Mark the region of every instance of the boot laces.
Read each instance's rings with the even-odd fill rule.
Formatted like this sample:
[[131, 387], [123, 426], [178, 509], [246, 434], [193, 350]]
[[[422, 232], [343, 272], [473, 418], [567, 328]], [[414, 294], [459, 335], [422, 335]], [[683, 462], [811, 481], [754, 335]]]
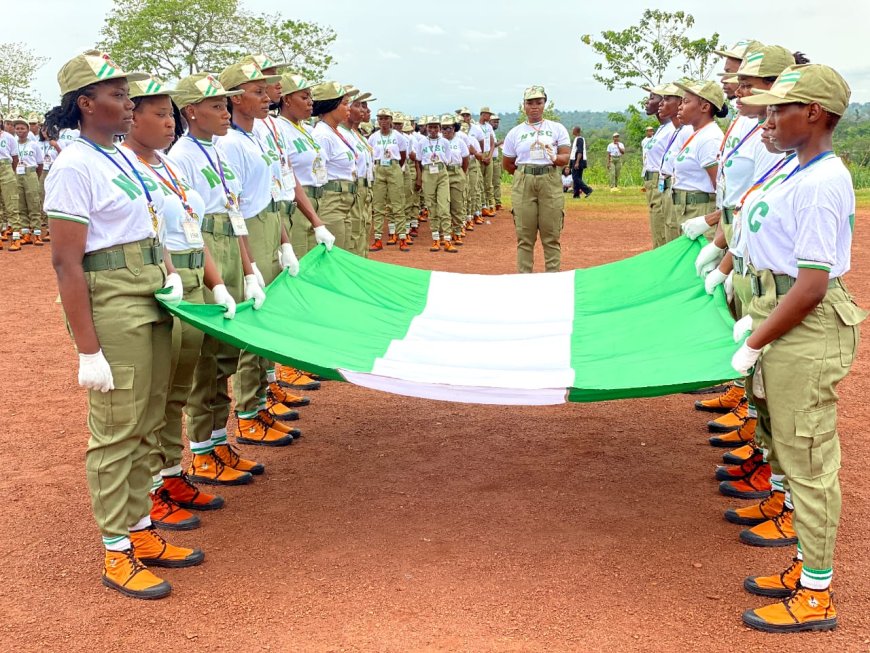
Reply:
[[216, 453], [214, 450], [209, 455], [216, 467], [216, 476], [220, 476], [224, 472], [226, 465]]
[[234, 468], [239, 462], [241, 458], [239, 454], [229, 442], [224, 445], [227, 451], [229, 460], [229, 465]]
[[170, 496], [169, 491], [162, 487], [158, 492], [155, 493], [153, 501], [163, 508], [170, 512], [176, 510], [177, 506]]
[[129, 548], [123, 552], [131, 566], [130, 578], [131, 578], [140, 572], [146, 570], [147, 568], [136, 556], [133, 549]]
[[[792, 562], [792, 563], [786, 570], [781, 573], [781, 579], [784, 583], [785, 578], [791, 575], [796, 567], [800, 564], [802, 564], [802, 561], [795, 557]], [[800, 584], [798, 582], [798, 588], [800, 588]]]

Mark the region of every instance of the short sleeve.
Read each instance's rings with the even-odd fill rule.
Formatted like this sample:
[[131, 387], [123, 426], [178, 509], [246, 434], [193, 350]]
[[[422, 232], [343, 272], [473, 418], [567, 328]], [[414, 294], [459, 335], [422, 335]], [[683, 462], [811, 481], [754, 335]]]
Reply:
[[9, 137], [11, 138], [6, 139], [10, 146], [10, 156], [19, 156], [19, 151], [18, 142], [16, 138]]
[[717, 164], [720, 143], [719, 139], [715, 138], [709, 138], [704, 141], [698, 146], [697, 155], [697, 160], [700, 166], [704, 168], [708, 168]]
[[559, 123], [557, 123], [556, 136], [554, 142], [557, 147], [563, 147], [570, 146], [570, 138], [566, 128]]
[[409, 139], [402, 134], [397, 134], [397, 140], [398, 146], [400, 151], [404, 151], [407, 152], [409, 147]]
[[81, 171], [73, 167], [68, 166], [58, 167], [53, 165], [50, 175], [46, 178], [44, 210], [48, 218], [65, 220], [82, 224], [88, 226], [93, 204], [93, 200], [90, 179]]
[[242, 179], [248, 179], [249, 172], [243, 152], [243, 148], [240, 143], [234, 143], [225, 137], [216, 140], [215, 146], [225, 163]]
[[503, 154], [507, 157], [514, 158], [517, 156], [515, 140], [516, 140], [515, 131], [511, 130], [506, 137], [503, 146]]
[[44, 164], [44, 154], [40, 143], [36, 143], [33, 148], [34, 155], [35, 161], [37, 166]]
[[798, 268], [820, 269], [830, 271], [837, 263], [837, 243], [842, 221], [848, 219], [849, 207], [843, 206], [842, 192], [835, 180], [825, 179], [823, 183], [804, 184], [795, 188], [793, 209], [796, 229], [794, 247], [794, 252]]
[[466, 157], [469, 156], [469, 150], [465, 142], [460, 140], [460, 152], [462, 157]]

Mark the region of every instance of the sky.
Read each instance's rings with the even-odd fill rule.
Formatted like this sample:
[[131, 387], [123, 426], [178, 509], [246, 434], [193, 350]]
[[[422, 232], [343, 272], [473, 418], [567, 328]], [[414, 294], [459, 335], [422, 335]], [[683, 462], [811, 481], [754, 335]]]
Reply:
[[[620, 111], [643, 95], [639, 90], [608, 91], [592, 77], [597, 57], [580, 39], [581, 34], [623, 29], [638, 22], [645, 8], [681, 9], [695, 16], [695, 25], [688, 35], [700, 37], [719, 32], [721, 40], [729, 44], [748, 38], [805, 52], [813, 62], [832, 65], [850, 82], [853, 102], [870, 102], [870, 62], [860, 44], [870, 20], [870, 2], [859, 0], [820, 2], [816, 0], [735, 0], [731, 2], [687, 1], [681, 5], [647, 0], [570, 0], [496, 1], [440, 0], [436, 3], [388, 3], [365, 0], [317, 0], [303, 3], [293, 0], [277, 5], [285, 16], [331, 26], [339, 36], [331, 48], [336, 61], [325, 76], [373, 93], [377, 104], [413, 114], [443, 113], [467, 104], [474, 112], [486, 104], [496, 111], [516, 111], [525, 86], [543, 84], [558, 110]], [[97, 42], [104, 18], [112, 6], [111, 0], [89, 0], [86, 4], [63, 0], [39, 0], [39, 14], [61, 29], [16, 29], [13, 36], [50, 61], [36, 73], [35, 89], [48, 104], [58, 101], [56, 72], [64, 62]], [[254, 12], [274, 12], [276, 4], [270, 0], [241, 0], [243, 7]]]

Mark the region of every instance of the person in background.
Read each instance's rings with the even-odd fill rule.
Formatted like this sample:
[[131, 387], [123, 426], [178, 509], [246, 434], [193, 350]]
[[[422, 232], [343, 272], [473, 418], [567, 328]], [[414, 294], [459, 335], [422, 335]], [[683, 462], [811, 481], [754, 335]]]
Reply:
[[[647, 126], [645, 130], [645, 135], [641, 142], [642, 162], [642, 173], [647, 173], [647, 145], [652, 139], [655, 132], [655, 128], [651, 126]], [[655, 110], [653, 113], [649, 113], [650, 110], [648, 106], [647, 111], [647, 115], [655, 115]], [[653, 104], [657, 110], [658, 103]], [[661, 96], [657, 96], [660, 103]], [[649, 100], [646, 104], [649, 105]]]
[[[496, 143], [493, 154], [493, 164], [495, 168], [493, 175], [493, 195], [495, 202], [495, 207], [496, 211], [503, 209], [501, 193], [502, 175], [502, 153], [503, 140], [499, 140], [495, 133]], [[500, 124], [500, 118], [498, 114], [492, 114], [490, 121], [490, 125], [492, 126], [494, 133], [498, 131]]]
[[[18, 186], [16, 175], [19, 162], [18, 142], [11, 132], [0, 129], [0, 226], [2, 226], [2, 241], [11, 240], [10, 251], [21, 251], [21, 235], [20, 228]], [[0, 116], [0, 125], [5, 124]]]
[[607, 167], [610, 178], [610, 184], [611, 192], [619, 192], [619, 181], [622, 165], [622, 158], [625, 153], [625, 146], [620, 140], [620, 133], [613, 133], [612, 142], [608, 144], [606, 149], [607, 155]]
[[32, 139], [27, 120], [22, 116], [13, 121], [15, 132], [18, 138], [19, 161], [16, 171], [18, 185], [19, 207], [19, 220], [22, 226], [21, 231], [21, 245], [43, 246], [41, 227], [42, 215], [39, 181], [43, 168], [43, 151], [36, 139]]
[[588, 166], [586, 140], [582, 134], [582, 130], [579, 126], [575, 126], [572, 131], [571, 170], [573, 182], [573, 198], [579, 198], [581, 191], [585, 197], [589, 197], [594, 190], [586, 184], [583, 179], [584, 171]]
[[573, 179], [570, 173], [570, 168], [571, 167], [567, 166], [562, 169], [561, 177], [562, 175], [562, 181], [563, 193], [566, 193], [573, 188]]

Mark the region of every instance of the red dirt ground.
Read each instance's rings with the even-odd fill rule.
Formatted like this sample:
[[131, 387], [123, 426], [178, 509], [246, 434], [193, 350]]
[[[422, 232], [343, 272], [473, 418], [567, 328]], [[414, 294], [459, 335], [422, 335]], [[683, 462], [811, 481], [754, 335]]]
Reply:
[[[719, 495], [712, 475], [721, 453], [706, 445], [705, 416], [692, 410], [692, 396], [538, 408], [510, 408], [440, 403], [392, 396], [333, 382], [310, 394], [313, 404], [303, 410], [304, 440], [285, 450], [246, 450], [268, 468], [250, 487], [225, 489], [226, 509], [204, 516], [201, 530], [169, 536], [173, 542], [202, 546], [208, 558], [201, 567], [162, 573], [175, 587], [171, 598], [153, 603], [130, 600], [100, 586], [101, 549], [86, 493], [83, 456], [86, 442], [85, 393], [75, 383], [76, 358], [61, 321], [48, 248], [0, 254], [0, 275], [6, 288], [0, 325], [1, 445], [9, 464], [0, 481], [0, 649], [7, 651], [262, 651], [870, 651], [870, 565], [866, 562], [870, 529], [870, 482], [865, 471], [870, 445], [865, 437], [870, 360], [865, 343], [850, 377], [841, 386], [842, 481], [844, 501], [835, 586], [841, 624], [834, 633], [784, 636], [763, 635], [741, 626], [741, 611], [765, 603], [741, 589], [745, 575], [779, 571], [790, 561], [790, 549], [764, 550], [743, 546], [721, 512], [735, 503]], [[631, 256], [648, 247], [647, 218], [638, 211], [617, 214], [572, 202], [563, 239], [563, 268], [584, 267]], [[460, 255], [431, 254], [423, 237], [407, 256], [389, 248], [377, 258], [408, 265], [463, 272], [507, 273], [514, 271], [514, 239], [508, 212], [472, 234]], [[859, 218], [850, 287], [862, 305], [870, 307], [870, 255], [865, 237], [867, 210]]]

